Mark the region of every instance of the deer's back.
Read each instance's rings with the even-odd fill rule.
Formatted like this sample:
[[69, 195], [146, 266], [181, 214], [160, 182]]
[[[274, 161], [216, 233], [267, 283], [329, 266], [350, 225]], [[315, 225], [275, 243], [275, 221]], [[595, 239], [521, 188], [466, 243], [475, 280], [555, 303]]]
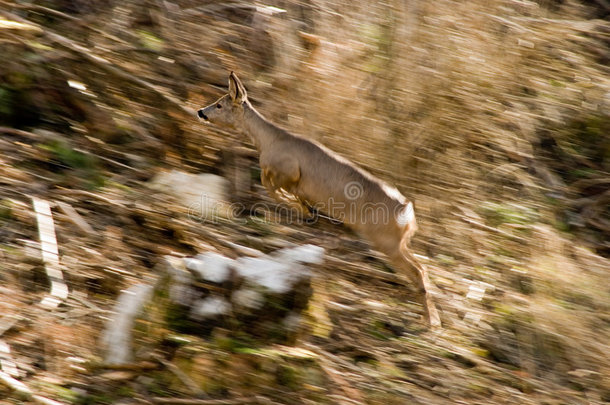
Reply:
[[345, 223], [361, 233], [372, 234], [380, 232], [402, 234], [404, 226], [395, 222], [396, 215], [406, 208], [406, 198], [395, 188], [390, 186], [336, 153], [322, 145], [304, 138], [292, 135], [293, 139], [288, 140], [282, 148], [283, 152], [298, 159], [301, 176], [294, 193], [322, 212]]

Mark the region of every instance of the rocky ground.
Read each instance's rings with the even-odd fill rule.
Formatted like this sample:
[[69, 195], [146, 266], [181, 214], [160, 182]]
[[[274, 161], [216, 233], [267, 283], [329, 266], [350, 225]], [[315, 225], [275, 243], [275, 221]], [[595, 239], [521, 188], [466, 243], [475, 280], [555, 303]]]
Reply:
[[[608, 283], [610, 86], [608, 80], [608, 10], [604, 2], [549, 1], [395, 2], [384, 4], [321, 2], [125, 2], [69, 1], [0, 2], [0, 41], [4, 62], [0, 67], [0, 358], [2, 369], [0, 403], [91, 404], [171, 403], [193, 404], [442, 403], [602, 403], [610, 401], [610, 298]], [[444, 328], [428, 331], [415, 295], [368, 245], [344, 227], [323, 219], [298, 225], [252, 204], [273, 204], [258, 181], [258, 167], [247, 139], [198, 124], [193, 111], [224, 93], [228, 70], [239, 71], [257, 108], [277, 123], [320, 141], [396, 185], [415, 202], [420, 228], [412, 246], [430, 272]], [[311, 296], [299, 329], [287, 339], [254, 339], [226, 320], [200, 336], [174, 331], [143, 317], [134, 335], [143, 346], [133, 361], [121, 365], [105, 362], [101, 338], [122, 289], [163, 278], [166, 256], [190, 256], [209, 251], [235, 258], [307, 243], [325, 248], [325, 262], [312, 265]], [[244, 207], [239, 217], [207, 217], [154, 181], [170, 171], [220, 175], [228, 180], [228, 199]], [[56, 309], [39, 304], [52, 291], [41, 252], [40, 222], [32, 197], [49, 202], [57, 241], [59, 268], [69, 292]]]

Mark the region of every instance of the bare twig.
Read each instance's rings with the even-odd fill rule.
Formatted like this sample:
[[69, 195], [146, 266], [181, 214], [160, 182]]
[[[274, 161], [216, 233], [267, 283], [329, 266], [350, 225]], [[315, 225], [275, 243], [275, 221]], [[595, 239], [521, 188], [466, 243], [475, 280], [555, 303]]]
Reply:
[[77, 152], [89, 155], [101, 160], [105, 161], [113, 165], [139, 173], [141, 173], [141, 170], [132, 167], [122, 163], [110, 158], [102, 156], [86, 150], [78, 148], [74, 148], [73, 150]]
[[0, 127], [0, 133], [23, 137], [33, 140], [40, 140], [41, 138], [40, 136], [34, 133], [26, 131], [8, 127]]
[[482, 229], [485, 230], [502, 235], [508, 238], [521, 242], [526, 243], [525, 239], [496, 228], [480, 223], [466, 216], [455, 213], [454, 214], [463, 221], [470, 224]]
[[82, 297], [80, 297], [77, 295], [73, 293], [74, 294], [70, 294], [69, 298], [82, 304], [88, 308], [94, 311], [102, 313], [110, 313], [113, 311], [105, 310], [103, 309], [91, 302]]
[[80, 229], [85, 233], [89, 235], [95, 234], [95, 230], [86, 221], [70, 204], [60, 201], [56, 201], [57, 205], [63, 213], [67, 215], [70, 220]]
[[109, 205], [124, 209], [126, 208], [123, 202], [114, 200], [98, 194], [83, 190], [73, 189], [65, 189], [60, 191], [60, 194], [65, 195], [78, 195], [86, 197], [89, 197]]
[[505, 18], [490, 14], [486, 14], [487, 16], [512, 28], [516, 30], [517, 33], [523, 34], [527, 33], [529, 34], [533, 33], [533, 31], [515, 22]]

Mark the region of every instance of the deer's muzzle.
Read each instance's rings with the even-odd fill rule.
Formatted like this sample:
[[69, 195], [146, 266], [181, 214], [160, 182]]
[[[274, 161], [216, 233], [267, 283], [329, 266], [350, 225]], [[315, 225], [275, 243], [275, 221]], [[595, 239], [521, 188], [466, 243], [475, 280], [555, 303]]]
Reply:
[[206, 121], [208, 121], [208, 117], [204, 114], [203, 109], [201, 109], [197, 111], [197, 113], [198, 117]]

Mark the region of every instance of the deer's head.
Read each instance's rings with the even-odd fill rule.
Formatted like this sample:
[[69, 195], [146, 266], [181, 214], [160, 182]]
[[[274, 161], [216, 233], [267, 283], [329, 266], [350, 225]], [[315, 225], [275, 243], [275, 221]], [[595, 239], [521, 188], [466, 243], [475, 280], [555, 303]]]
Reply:
[[245, 88], [237, 76], [232, 71], [229, 76], [229, 92], [213, 103], [197, 111], [198, 117], [205, 122], [221, 126], [235, 128], [240, 128], [242, 125], [244, 108], [243, 105], [247, 100], [247, 94]]

